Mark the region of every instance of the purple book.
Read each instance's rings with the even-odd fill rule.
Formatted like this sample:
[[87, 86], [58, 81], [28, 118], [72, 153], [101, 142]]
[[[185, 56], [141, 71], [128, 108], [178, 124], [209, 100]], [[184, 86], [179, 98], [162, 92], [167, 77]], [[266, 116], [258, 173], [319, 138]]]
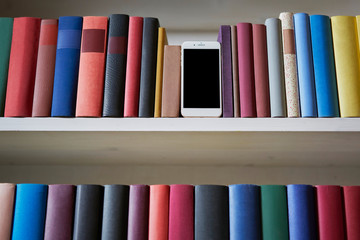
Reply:
[[72, 185], [64, 185], [61, 184], [57, 185], [49, 185], [48, 190], [47, 209], [46, 216], [45, 231], [44, 240], [72, 240], [72, 232], [74, 212], [75, 202], [75, 195], [76, 187]]
[[149, 185], [131, 185], [129, 195], [129, 204], [128, 227], [128, 240], [148, 240], [148, 231], [149, 209]]
[[221, 25], [218, 36], [218, 42], [221, 43], [221, 49], [222, 81], [222, 85], [223, 113], [223, 117], [234, 117], [233, 108], [233, 93], [232, 70], [232, 56], [231, 51], [232, 53], [231, 44], [231, 27], [228, 25]]

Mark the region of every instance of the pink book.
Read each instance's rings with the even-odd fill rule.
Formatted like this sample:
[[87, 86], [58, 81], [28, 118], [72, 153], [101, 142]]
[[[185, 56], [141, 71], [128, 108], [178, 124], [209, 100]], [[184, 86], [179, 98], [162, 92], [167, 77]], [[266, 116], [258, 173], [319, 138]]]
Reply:
[[12, 226], [13, 220], [13, 216], [14, 200], [16, 188], [15, 190], [15, 184], [5, 183], [1, 183], [3, 184], [0, 184], [0, 233], [0, 239], [3, 240], [10, 240], [11, 236]]

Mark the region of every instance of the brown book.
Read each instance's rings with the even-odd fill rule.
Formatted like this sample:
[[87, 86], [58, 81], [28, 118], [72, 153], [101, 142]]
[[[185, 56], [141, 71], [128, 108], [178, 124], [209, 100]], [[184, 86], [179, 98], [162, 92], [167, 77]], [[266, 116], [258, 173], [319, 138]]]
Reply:
[[162, 108], [161, 117], [179, 117], [180, 109], [180, 102], [181, 72], [181, 46], [172, 46], [166, 45], [164, 48], [163, 84], [162, 101]]
[[5, 240], [10, 240], [11, 236], [12, 225], [13, 219], [14, 195], [15, 197], [15, 184], [3, 183], [4, 184], [0, 184], [0, 233], [0, 239]]

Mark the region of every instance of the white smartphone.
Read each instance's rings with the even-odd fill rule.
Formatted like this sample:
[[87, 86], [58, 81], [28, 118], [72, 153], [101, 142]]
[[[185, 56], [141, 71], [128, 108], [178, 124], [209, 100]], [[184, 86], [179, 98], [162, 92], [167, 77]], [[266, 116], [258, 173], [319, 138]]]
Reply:
[[221, 66], [221, 46], [219, 42], [195, 41], [190, 41], [182, 43], [181, 74], [181, 113], [183, 117], [220, 117], [222, 114]]

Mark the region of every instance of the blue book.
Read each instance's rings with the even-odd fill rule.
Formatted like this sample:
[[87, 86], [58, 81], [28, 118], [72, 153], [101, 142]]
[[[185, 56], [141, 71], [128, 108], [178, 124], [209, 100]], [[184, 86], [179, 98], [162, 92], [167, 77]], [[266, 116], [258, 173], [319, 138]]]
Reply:
[[301, 115], [303, 117], [317, 117], [316, 95], [315, 90], [315, 85], [313, 64], [312, 49], [309, 16], [305, 13], [295, 13], [294, 16], [294, 22], [295, 38], [296, 52], [298, 72], [299, 90], [300, 101]]
[[260, 187], [255, 185], [245, 184], [241, 184], [237, 185], [229, 185], [229, 206], [230, 228], [230, 240], [246, 239], [247, 240], [261, 240], [262, 236], [261, 231], [262, 231], [261, 218], [261, 208]]
[[315, 80], [316, 93], [318, 113], [318, 117], [339, 117], [339, 105], [338, 100], [335, 67], [333, 45], [331, 26], [330, 18], [328, 16], [320, 15], [312, 15], [310, 18], [310, 22], [312, 45]]
[[317, 223], [316, 200], [314, 187], [309, 185], [288, 185], [287, 188], [288, 206], [289, 228], [290, 240], [314, 240], [318, 239], [317, 227]]
[[67, 16], [59, 18], [57, 47], [55, 67], [54, 80], [53, 94], [51, 116], [54, 117], [74, 117], [75, 113], [77, 89], [79, 67], [82, 25], [82, 17]]
[[12, 240], [41, 240], [44, 238], [45, 218], [46, 212], [47, 194], [48, 186], [40, 184], [17, 184], [16, 196], [14, 212], [13, 228], [12, 235]]

